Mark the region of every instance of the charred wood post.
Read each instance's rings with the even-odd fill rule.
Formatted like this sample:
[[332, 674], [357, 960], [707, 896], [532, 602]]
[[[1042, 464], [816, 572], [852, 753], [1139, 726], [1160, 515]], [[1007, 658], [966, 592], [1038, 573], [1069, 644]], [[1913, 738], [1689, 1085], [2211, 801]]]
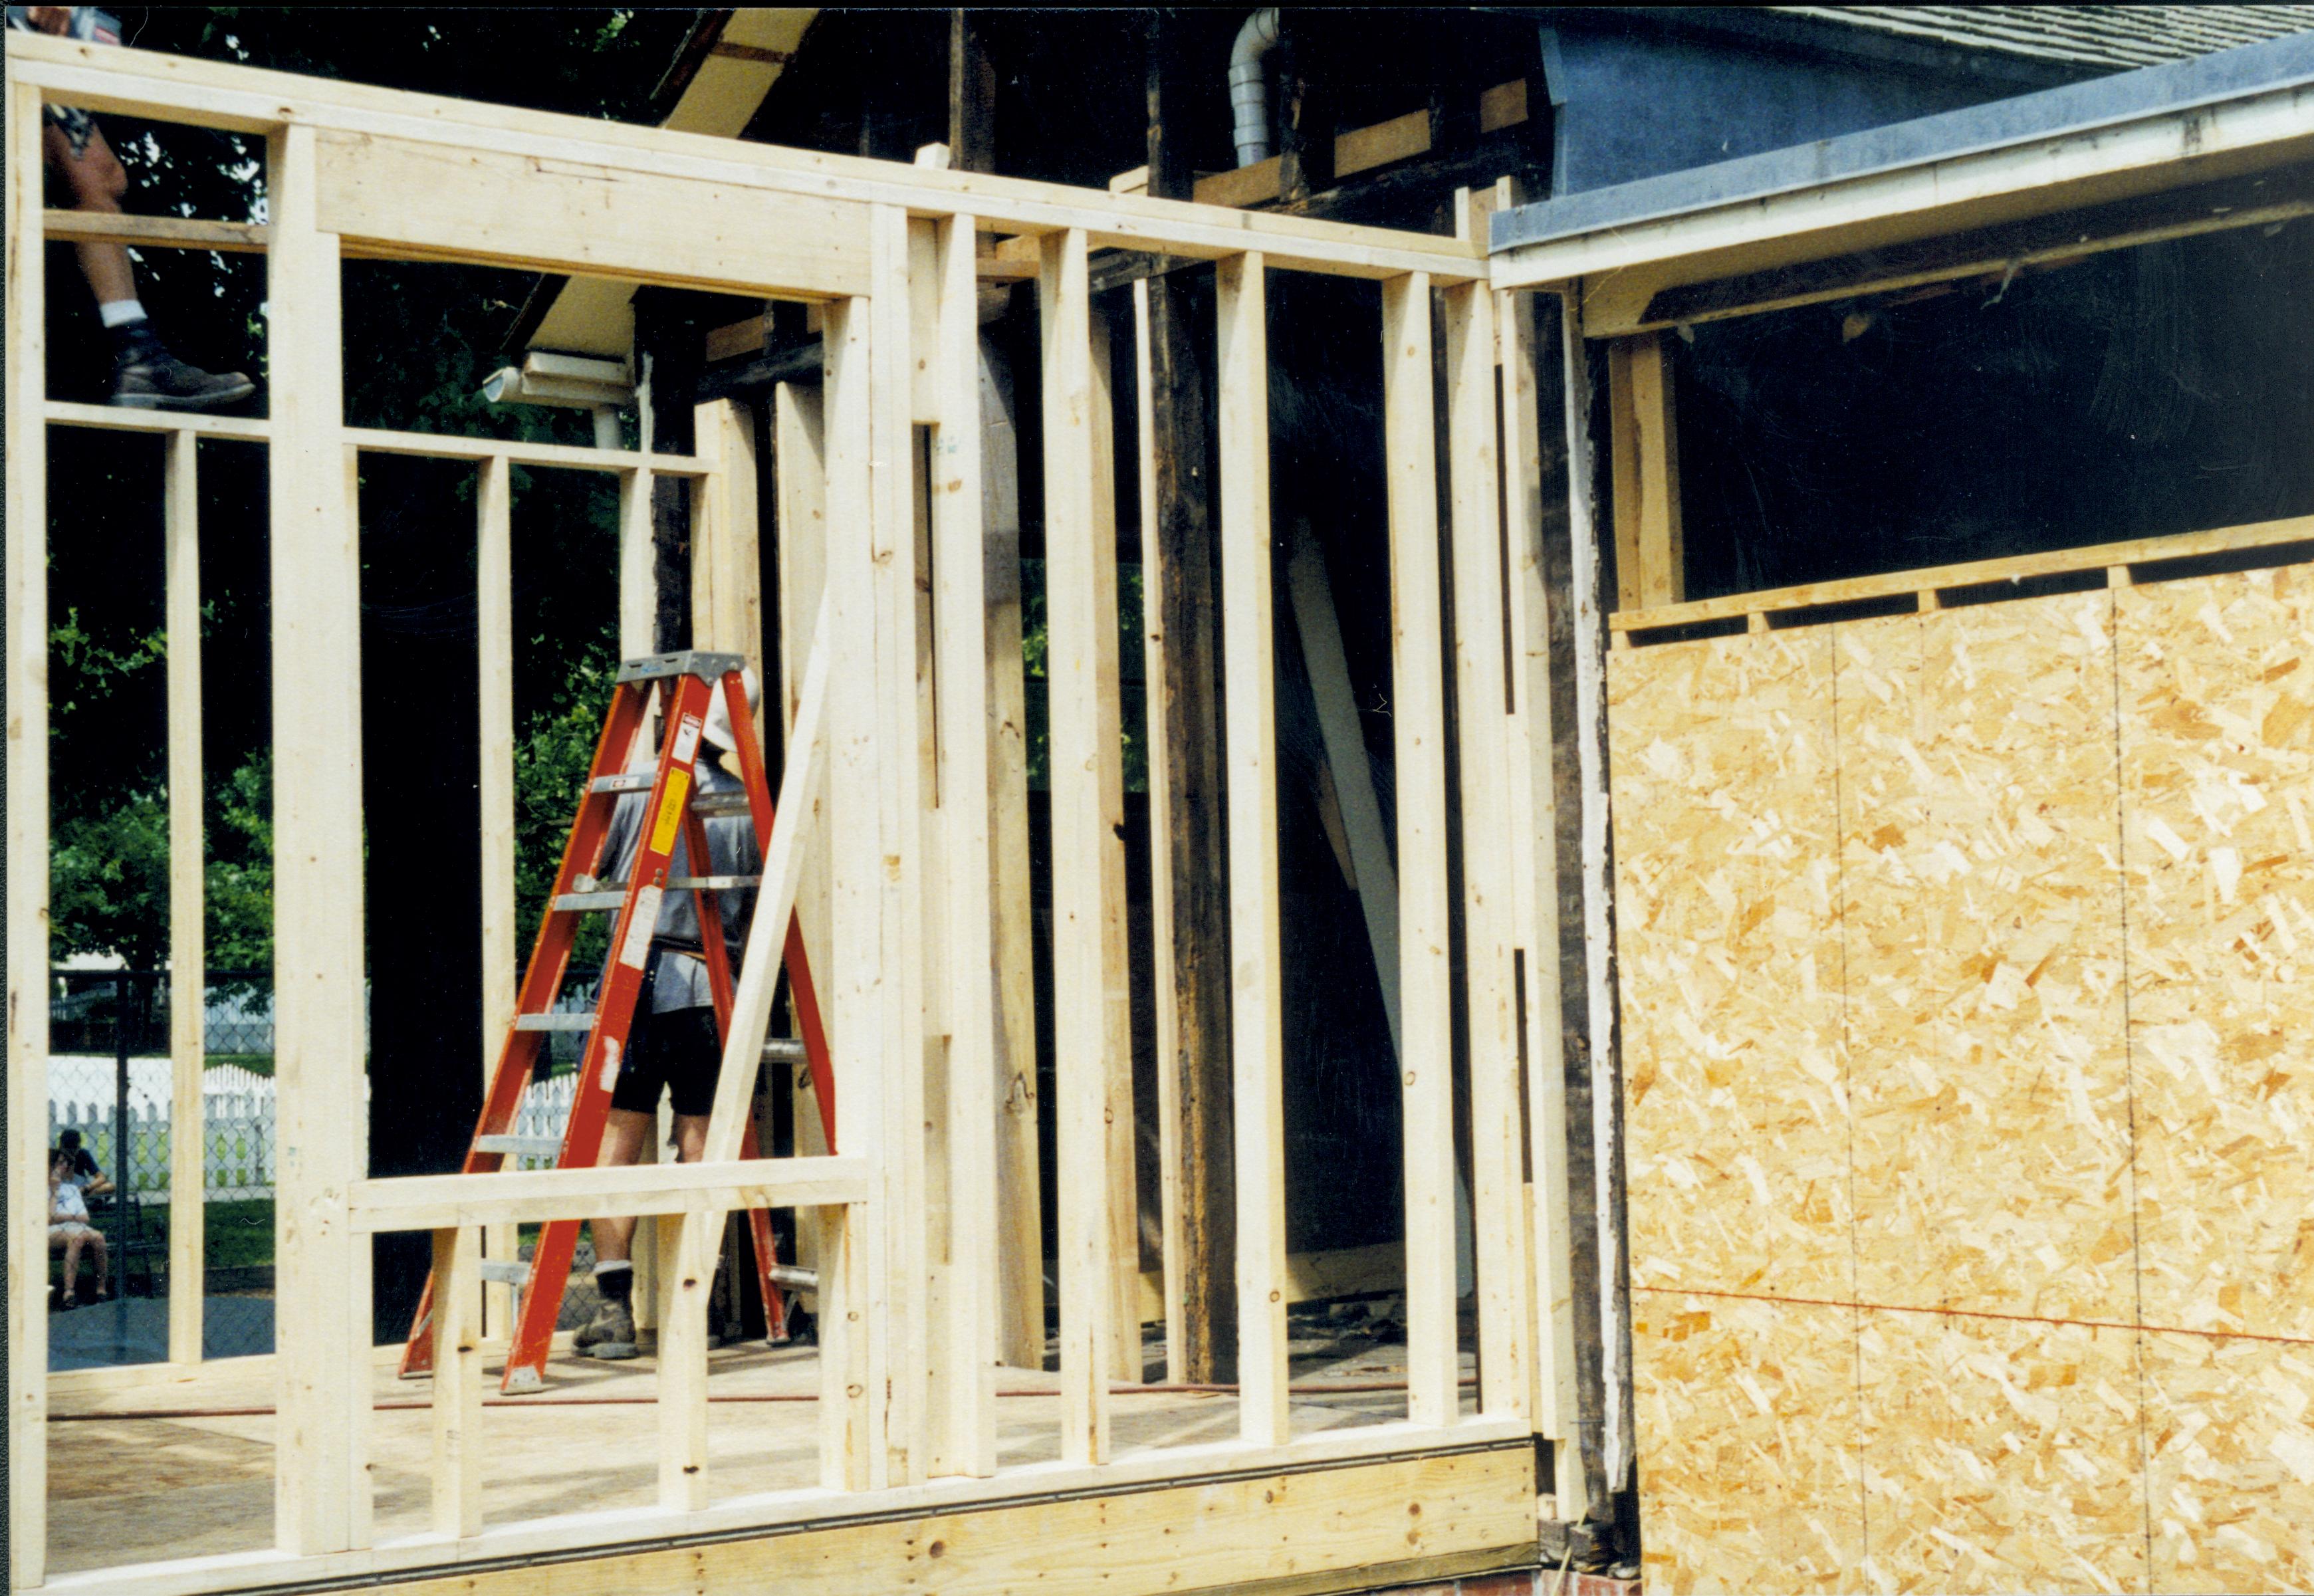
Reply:
[[[1148, 618], [1164, 638], [1162, 679], [1148, 683], [1152, 736], [1163, 739], [1169, 790], [1152, 794], [1152, 825], [1166, 827], [1170, 844], [1171, 924], [1154, 928], [1174, 948], [1172, 991], [1155, 995], [1176, 1010], [1177, 1054], [1159, 1066], [1177, 1071], [1181, 1116], [1182, 1275], [1185, 1331], [1180, 1377], [1197, 1382], [1233, 1380], [1236, 1346], [1235, 1240], [1229, 986], [1218, 635], [1218, 546], [1213, 499], [1211, 389], [1204, 366], [1212, 336], [1199, 337], [1195, 309], [1204, 273], [1170, 272], [1150, 281], [1150, 362], [1154, 441], [1153, 490], [1162, 572], [1158, 590], [1144, 595]], [[1161, 198], [1191, 198], [1195, 176], [1184, 128], [1193, 63], [1183, 58], [1180, 23], [1161, 13], [1150, 22], [1147, 77], [1149, 193]]]

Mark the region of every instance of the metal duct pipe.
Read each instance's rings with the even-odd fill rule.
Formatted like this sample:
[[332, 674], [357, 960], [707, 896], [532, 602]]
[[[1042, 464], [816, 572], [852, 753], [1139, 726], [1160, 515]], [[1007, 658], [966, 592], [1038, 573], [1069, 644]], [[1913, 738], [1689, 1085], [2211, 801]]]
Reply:
[[1253, 165], [1269, 156], [1270, 119], [1263, 61], [1280, 38], [1280, 12], [1274, 6], [1257, 9], [1250, 14], [1233, 41], [1229, 68], [1229, 91], [1233, 119], [1233, 140], [1240, 167]]

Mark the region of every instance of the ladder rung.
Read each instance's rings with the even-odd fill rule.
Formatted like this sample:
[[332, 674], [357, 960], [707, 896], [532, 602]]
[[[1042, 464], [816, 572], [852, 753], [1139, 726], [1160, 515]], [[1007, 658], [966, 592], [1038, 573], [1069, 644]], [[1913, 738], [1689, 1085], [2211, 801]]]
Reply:
[[761, 879], [760, 875], [719, 875], [702, 877], [669, 877], [664, 885], [669, 891], [697, 890], [720, 891], [759, 886]]
[[511, 1156], [559, 1158], [561, 1145], [559, 1138], [549, 1136], [530, 1136], [509, 1134], [482, 1134], [474, 1139], [475, 1151]]
[[521, 1286], [526, 1283], [530, 1268], [529, 1263], [513, 1260], [484, 1260], [479, 1261], [478, 1274], [483, 1282]]
[[769, 1037], [765, 1042], [761, 1055], [763, 1063], [799, 1063], [808, 1062], [808, 1051], [804, 1043], [799, 1038]]
[[618, 910], [623, 907], [627, 895], [617, 891], [560, 894], [552, 900], [552, 911], [563, 913], [589, 913]]
[[688, 675], [696, 675], [712, 685], [720, 682], [724, 675], [744, 669], [745, 658], [737, 654], [692, 650], [640, 657], [625, 661], [620, 666], [615, 680], [620, 683], [653, 680]]
[[764, 1272], [773, 1284], [792, 1289], [817, 1290], [818, 1285], [817, 1270], [787, 1265], [774, 1265]]
[[515, 1028], [519, 1031], [561, 1032], [567, 1031], [583, 1032], [592, 1030], [596, 1022], [596, 1016], [591, 1013], [556, 1012], [542, 1014], [520, 1014], [516, 1018]]
[[595, 778], [590, 783], [589, 791], [594, 794], [610, 794], [631, 792], [649, 792], [655, 780], [655, 772], [640, 772], [616, 774]]
[[689, 801], [692, 812], [702, 817], [714, 817], [729, 816], [744, 816], [751, 813], [747, 795], [743, 791], [696, 795]]

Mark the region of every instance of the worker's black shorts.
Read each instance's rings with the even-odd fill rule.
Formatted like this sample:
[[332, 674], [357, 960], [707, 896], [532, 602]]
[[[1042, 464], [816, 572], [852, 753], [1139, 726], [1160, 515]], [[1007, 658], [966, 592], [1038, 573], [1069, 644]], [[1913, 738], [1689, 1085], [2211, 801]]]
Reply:
[[651, 1012], [651, 985], [647, 982], [639, 999], [625, 1052], [613, 1089], [611, 1107], [655, 1115], [663, 1088], [667, 1091], [675, 1115], [704, 1116], [711, 1112], [720, 1067], [721, 1049], [712, 1008], [701, 1007]]

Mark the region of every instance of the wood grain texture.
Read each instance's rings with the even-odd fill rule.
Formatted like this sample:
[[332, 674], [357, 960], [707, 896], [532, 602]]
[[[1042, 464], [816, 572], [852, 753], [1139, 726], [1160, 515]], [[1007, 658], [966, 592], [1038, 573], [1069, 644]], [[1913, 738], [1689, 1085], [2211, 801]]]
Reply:
[[1645, 1526], [1644, 1576], [1647, 1590], [1662, 1596], [1704, 1596], [1704, 1592], [1843, 1591], [1863, 1588], [1864, 1513], [1854, 1347], [1856, 1309], [1640, 1290], [1633, 1295], [1635, 1402]]
[[1712, 639], [1609, 656], [1610, 729], [1618, 822], [1616, 858], [1630, 1168], [1632, 1283], [1846, 1300], [1852, 1292], [1846, 1100], [1841, 1030], [1831, 635], [1810, 630]]
[[[46, 383], [45, 254], [41, 235], [43, 111], [40, 95], [11, 76], [5, 87], [5, 313], [13, 335], [5, 340], [6, 545], [5, 793], [7, 858], [44, 860], [49, 850], [47, 439], [40, 419]], [[5, 871], [7, 1002], [8, 1383], [8, 1520], [11, 1583], [17, 1589], [40, 1585], [46, 1568], [48, 1467], [46, 1103], [49, 1045], [49, 882], [46, 868]]]
[[1868, 1539], [1866, 1581], [1872, 1589], [1948, 1592], [2143, 1591], [2147, 1578], [2136, 1335], [2133, 1329], [1861, 1309], [1859, 1364]]
[[2314, 1590], [2314, 1346], [2230, 1337], [2155, 1332], [2142, 1336], [2153, 1590], [2164, 1592], [2267, 1592]]
[[2314, 570], [2300, 566], [2128, 588], [2116, 596], [2133, 1061], [2135, 1071], [2145, 1322], [2168, 1327], [2314, 1338], [2314, 1164], [2307, 1151], [2314, 1115]]
[[1858, 1292], [1865, 1302], [2129, 1322], [2134, 1316], [2127, 1065], [2124, 1054], [2110, 603], [2099, 591], [1868, 622], [1837, 628], [1846, 996], [1855, 1108]]

